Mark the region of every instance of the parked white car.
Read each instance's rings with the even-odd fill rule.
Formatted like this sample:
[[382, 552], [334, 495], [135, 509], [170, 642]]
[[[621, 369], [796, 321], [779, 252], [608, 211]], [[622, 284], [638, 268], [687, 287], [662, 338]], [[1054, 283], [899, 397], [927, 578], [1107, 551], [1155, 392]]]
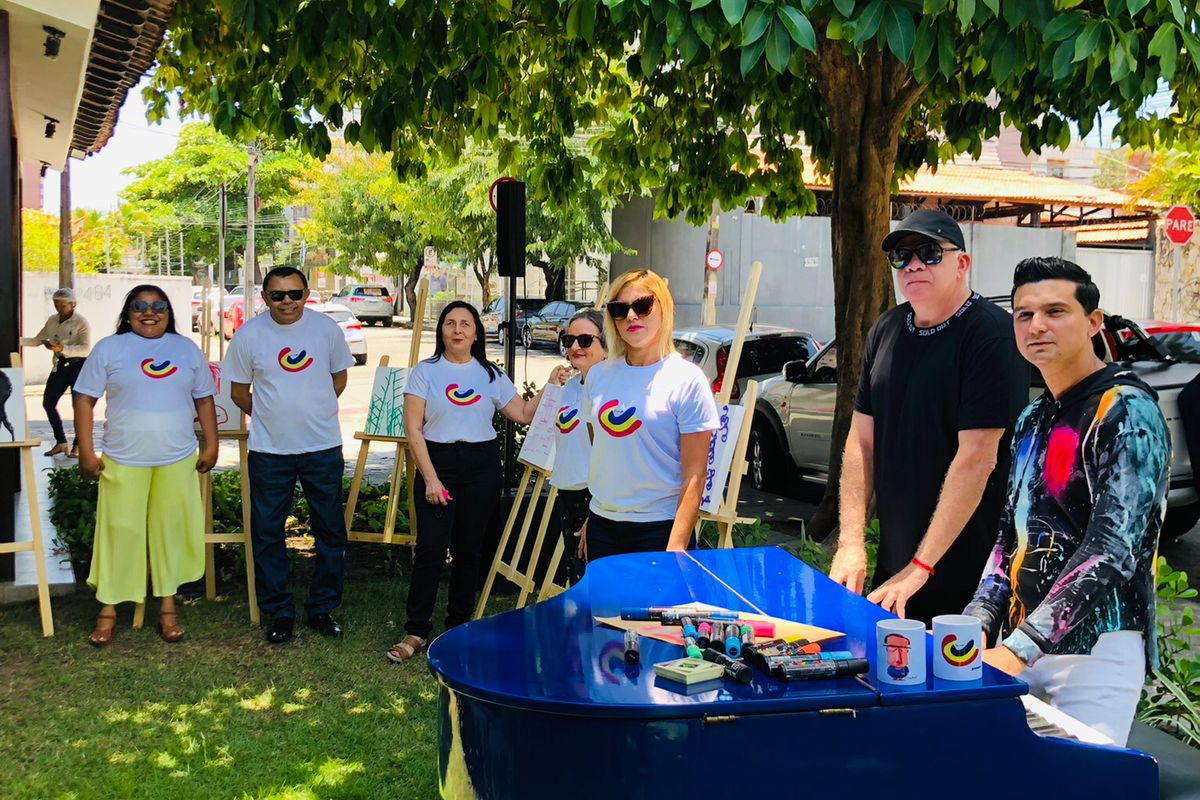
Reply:
[[362, 365], [366, 364], [368, 356], [366, 339], [361, 322], [349, 309], [342, 305], [332, 303], [309, 305], [305, 310], [309, 312], [314, 311], [322, 313], [334, 320], [342, 330], [351, 353], [357, 365]]

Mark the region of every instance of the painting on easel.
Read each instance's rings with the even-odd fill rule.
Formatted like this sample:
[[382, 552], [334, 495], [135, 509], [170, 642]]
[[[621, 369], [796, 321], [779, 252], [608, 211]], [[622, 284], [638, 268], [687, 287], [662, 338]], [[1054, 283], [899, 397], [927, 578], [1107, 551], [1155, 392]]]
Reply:
[[409, 371], [407, 368], [396, 368], [380, 366], [376, 372], [364, 434], [369, 436], [390, 437], [404, 437], [404, 391]]
[[16, 368], [0, 368], [0, 446], [22, 441], [26, 439], [26, 424], [24, 402], [23, 370]]

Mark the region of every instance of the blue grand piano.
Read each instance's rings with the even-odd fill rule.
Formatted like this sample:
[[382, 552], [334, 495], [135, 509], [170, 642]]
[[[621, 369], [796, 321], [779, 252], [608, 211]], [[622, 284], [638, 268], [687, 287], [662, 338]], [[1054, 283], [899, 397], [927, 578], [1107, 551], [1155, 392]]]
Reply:
[[790, 798], [814, 792], [826, 797], [949, 798], [1156, 798], [1158, 791], [1158, 765], [1144, 753], [1034, 733], [1022, 699], [1026, 685], [987, 666], [979, 683], [955, 683], [930, 677], [924, 687], [900, 688], [877, 684], [873, 676], [787, 683], [756, 672], [749, 686], [727, 680], [692, 691], [655, 675], [652, 664], [681, 657], [681, 648], [643, 637], [641, 666], [625, 665], [621, 632], [595, 624], [593, 616], [617, 616], [622, 607], [702, 602], [742, 611], [755, 611], [847, 632], [827, 645], [875, 661], [875, 621], [889, 615], [778, 548], [755, 548], [617, 556], [591, 564], [583, 581], [549, 601], [467, 624], [442, 634], [430, 647], [427, 660], [440, 685], [439, 777], [442, 796], [453, 800], [533, 798], [694, 798], [712, 794]]

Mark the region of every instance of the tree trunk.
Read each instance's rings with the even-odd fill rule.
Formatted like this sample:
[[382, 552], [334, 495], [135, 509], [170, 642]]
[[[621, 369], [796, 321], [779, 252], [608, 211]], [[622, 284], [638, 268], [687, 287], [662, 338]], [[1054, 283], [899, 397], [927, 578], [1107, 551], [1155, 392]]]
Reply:
[[492, 269], [491, 259], [491, 253], [486, 253], [480, 257], [479, 261], [473, 266], [473, 271], [481, 287], [481, 294], [482, 298], [481, 305], [484, 309], [491, 303], [490, 288], [490, 277]]
[[536, 264], [543, 269], [546, 283], [545, 296], [546, 301], [566, 300], [566, 270], [544, 262], [540, 262]]
[[72, 210], [70, 188], [70, 167], [68, 158], [60, 175], [60, 230], [59, 253], [59, 288], [74, 288], [75, 269], [72, 245]]
[[842, 51], [840, 42], [822, 39], [812, 67], [832, 128], [833, 163], [831, 225], [835, 319], [838, 353], [838, 385], [831, 446], [829, 479], [824, 496], [808, 527], [808, 534], [821, 541], [837, 526], [842, 456], [862, 366], [866, 336], [877, 317], [895, 304], [892, 277], [879, 245], [890, 230], [891, 210], [890, 199], [902, 122], [923, 89], [888, 51], [871, 51], [859, 59]]
[[415, 326], [416, 322], [417, 288], [420, 278], [423, 265], [423, 258], [418, 260], [417, 265], [407, 277], [403, 284], [403, 292], [410, 310], [410, 323]]

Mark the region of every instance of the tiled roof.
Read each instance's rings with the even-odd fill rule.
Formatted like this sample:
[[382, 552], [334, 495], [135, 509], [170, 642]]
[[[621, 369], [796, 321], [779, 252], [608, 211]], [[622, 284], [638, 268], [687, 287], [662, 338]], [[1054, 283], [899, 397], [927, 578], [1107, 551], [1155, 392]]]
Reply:
[[[1122, 193], [1054, 177], [1000, 168], [994, 168], [947, 163], [940, 166], [936, 172], [927, 167], [921, 168], [915, 175], [901, 183], [898, 194], [904, 196], [919, 196], [955, 200], [970, 200], [978, 202], [1027, 203], [1080, 207], [1126, 209], [1133, 211], [1153, 211], [1157, 206], [1149, 201], [1134, 202], [1132, 198]], [[828, 175], [818, 175], [812, 162], [805, 160], [805, 182], [813, 189], [829, 189], [831, 185]]]
[[112, 135], [119, 111], [129, 90], [137, 83], [153, 63], [176, 0], [103, 0], [100, 4], [81, 97], [73, 131], [71, 150], [77, 157], [96, 152], [104, 146]]
[[1143, 242], [1148, 239], [1150, 230], [1148, 220], [1081, 226], [1074, 228], [1077, 244], [1091, 244], [1133, 242]]

